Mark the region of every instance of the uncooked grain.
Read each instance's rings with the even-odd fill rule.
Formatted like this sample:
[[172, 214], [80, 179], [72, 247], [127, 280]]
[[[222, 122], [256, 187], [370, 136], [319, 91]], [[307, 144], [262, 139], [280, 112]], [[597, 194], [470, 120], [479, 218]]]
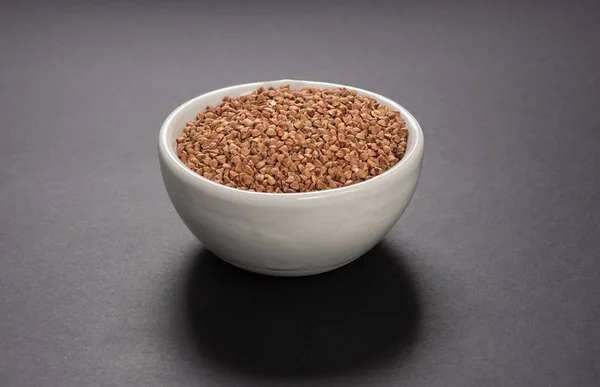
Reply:
[[278, 88], [261, 88], [247, 95], [234, 98], [226, 96], [218, 106], [209, 106], [191, 122], [187, 123], [182, 134], [177, 139], [177, 156], [188, 168], [206, 178], [229, 187], [255, 192], [286, 193], [306, 192], [344, 187], [370, 179], [388, 170], [401, 160], [406, 150], [408, 131], [400, 113], [368, 96], [360, 95], [355, 91], [344, 88], [329, 89], [305, 88], [297, 90], [285, 86]]

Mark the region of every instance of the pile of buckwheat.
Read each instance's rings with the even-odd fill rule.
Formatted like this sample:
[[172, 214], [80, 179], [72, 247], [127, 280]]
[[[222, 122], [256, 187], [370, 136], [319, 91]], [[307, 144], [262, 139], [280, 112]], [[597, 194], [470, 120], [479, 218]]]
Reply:
[[177, 139], [177, 154], [181, 161], [193, 171], [217, 183], [246, 191], [285, 193], [305, 192], [343, 187], [369, 179], [382, 173], [397, 164], [405, 153], [408, 129], [399, 112], [378, 103], [375, 99], [344, 88], [330, 89], [304, 88], [298, 91], [285, 86], [279, 88], [259, 89], [248, 95], [235, 98], [227, 97], [216, 107], [210, 106], [185, 127], [184, 131]]

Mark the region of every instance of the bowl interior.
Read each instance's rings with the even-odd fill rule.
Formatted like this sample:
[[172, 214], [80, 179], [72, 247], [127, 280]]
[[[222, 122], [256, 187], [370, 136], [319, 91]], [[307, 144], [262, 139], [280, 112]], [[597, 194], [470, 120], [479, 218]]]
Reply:
[[[323, 88], [345, 88], [356, 91], [360, 94], [370, 96], [380, 103], [400, 112], [407, 125], [408, 131], [408, 136], [406, 152], [402, 160], [393, 167], [373, 179], [350, 186], [367, 183], [400, 167], [415, 151], [418, 145], [422, 145], [422, 131], [416, 119], [404, 108], [395, 102], [381, 95], [355, 87], [331, 83], [297, 80], [279, 80], [275, 81], [260, 82], [238, 85], [216, 90], [197, 97], [183, 104], [173, 111], [165, 121], [161, 130], [159, 142], [160, 147], [166, 152], [169, 159], [201, 180], [211, 181], [194, 173], [185, 166], [177, 156], [176, 151], [176, 139], [183, 131], [186, 124], [191, 121], [208, 106], [215, 106], [222, 102], [225, 96], [236, 97], [248, 94], [261, 87], [267, 88], [272, 87], [276, 88], [285, 85], [289, 85], [294, 89], [300, 89], [304, 87]], [[322, 192], [331, 192], [345, 189], [349, 187], [344, 187]], [[287, 195], [296, 195], [311, 194], [305, 193], [285, 194]], [[241, 193], [249, 193], [241, 190], [235, 190]], [[266, 193], [254, 193], [261, 195], [270, 195]], [[223, 185], [222, 188], [233, 189]]]

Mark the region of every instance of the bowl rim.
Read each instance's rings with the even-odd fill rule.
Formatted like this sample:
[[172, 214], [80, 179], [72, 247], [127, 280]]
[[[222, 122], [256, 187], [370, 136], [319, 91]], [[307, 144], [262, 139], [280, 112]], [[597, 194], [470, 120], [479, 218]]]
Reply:
[[[314, 199], [326, 196], [332, 196], [350, 193], [361, 189], [408, 168], [415, 158], [422, 157], [423, 149], [423, 134], [421, 126], [413, 115], [405, 108], [396, 102], [386, 97], [368, 90], [352, 86], [327, 82], [289, 79], [282, 79], [272, 81], [256, 82], [234, 85], [213, 90], [195, 97], [181, 104], [171, 112], [162, 124], [159, 134], [159, 152], [165, 162], [176, 168], [180, 172], [180, 176], [185, 177], [189, 182], [203, 185], [207, 188], [213, 188], [217, 194], [228, 195], [236, 195], [240, 197], [253, 198], [273, 198], [302, 199]], [[406, 151], [403, 157], [396, 165], [382, 173], [370, 179], [344, 187], [315, 191], [292, 193], [275, 193], [247, 191], [217, 183], [198, 174], [187, 167], [177, 156], [175, 148], [169, 145], [168, 135], [175, 129], [172, 123], [178, 115], [190, 105], [218, 93], [231, 92], [232, 96], [238, 96], [237, 90], [249, 88], [257, 89], [261, 87], [278, 87], [290, 83], [306, 83], [311, 85], [305, 87], [328, 88], [345, 88], [374, 98], [401, 112], [401, 116], [407, 124], [408, 134], [413, 140], [410, 147]]]

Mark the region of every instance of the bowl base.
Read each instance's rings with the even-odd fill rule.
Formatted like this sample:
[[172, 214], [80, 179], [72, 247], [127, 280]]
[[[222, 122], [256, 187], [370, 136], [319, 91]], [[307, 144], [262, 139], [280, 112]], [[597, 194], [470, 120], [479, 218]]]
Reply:
[[232, 262], [228, 260], [221, 258], [224, 261], [232, 265], [244, 270], [260, 274], [272, 276], [289, 277], [295, 277], [315, 275], [323, 273], [334, 270], [350, 263], [357, 259], [357, 258], [352, 259], [337, 265], [316, 268], [296, 269], [283, 270], [253, 267], [240, 264]]

